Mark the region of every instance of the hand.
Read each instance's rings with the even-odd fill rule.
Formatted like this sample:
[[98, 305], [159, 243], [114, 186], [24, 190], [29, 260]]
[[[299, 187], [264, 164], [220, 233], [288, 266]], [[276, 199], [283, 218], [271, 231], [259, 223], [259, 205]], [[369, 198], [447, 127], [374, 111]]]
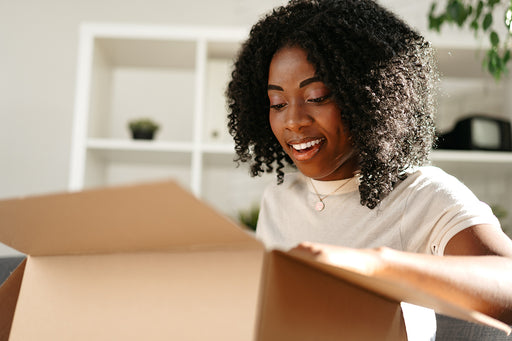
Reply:
[[307, 242], [303, 242], [289, 251], [290, 254], [303, 259], [315, 261], [351, 270], [366, 275], [375, 275], [384, 273], [388, 264], [386, 257], [394, 251], [388, 248], [383, 247], [375, 249], [356, 249], [339, 246]]

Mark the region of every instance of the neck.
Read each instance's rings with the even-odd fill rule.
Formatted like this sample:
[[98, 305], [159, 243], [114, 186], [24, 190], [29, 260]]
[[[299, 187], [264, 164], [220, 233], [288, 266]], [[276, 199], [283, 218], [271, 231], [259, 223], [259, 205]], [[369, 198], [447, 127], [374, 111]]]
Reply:
[[359, 178], [356, 174], [353, 177], [335, 180], [328, 181], [311, 179], [311, 178], [307, 181], [309, 190], [314, 193], [316, 192], [321, 195], [325, 195], [331, 193], [337, 188], [341, 186], [340, 190], [336, 191], [336, 194], [346, 193], [358, 190], [359, 182]]

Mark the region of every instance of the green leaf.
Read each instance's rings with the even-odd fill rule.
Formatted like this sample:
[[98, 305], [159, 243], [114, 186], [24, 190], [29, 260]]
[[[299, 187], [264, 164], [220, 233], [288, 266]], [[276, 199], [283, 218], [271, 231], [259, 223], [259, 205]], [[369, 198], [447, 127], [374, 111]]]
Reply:
[[510, 59], [511, 52], [509, 51], [511, 50], [506, 50], [505, 54], [504, 52], [503, 60], [504, 64], [507, 64]]
[[494, 31], [493, 30], [490, 34], [489, 38], [490, 38], [491, 45], [496, 48], [499, 44], [499, 38], [498, 34]]
[[442, 18], [440, 17], [429, 17], [429, 28], [430, 30], [434, 30], [438, 32], [440, 32], [440, 28], [443, 22]]
[[450, 20], [456, 23], [457, 23], [458, 26], [462, 26], [467, 17], [467, 11], [463, 4], [462, 4], [460, 0], [450, 0], [447, 7], [447, 13]]
[[475, 16], [475, 20], [478, 20], [482, 12], [484, 5], [483, 1], [481, 0], [478, 3], [476, 12]]
[[429, 16], [434, 16], [434, 13], [437, 6], [437, 2], [435, 0], [431, 5], [429, 13]]
[[451, 0], [447, 5], [446, 11], [449, 20], [455, 20], [455, 19], [458, 15], [458, 1], [456, 0]]
[[502, 73], [506, 72], [505, 71], [505, 67], [502, 60], [499, 55], [496, 49], [489, 49], [487, 53], [486, 63], [487, 69], [492, 76], [498, 81], [501, 77]]
[[437, 5], [437, 1], [432, 2], [432, 5], [430, 5], [430, 10], [429, 14], [432, 15], [433, 15], [435, 10], [436, 10]]
[[428, 16], [429, 22], [429, 28], [430, 30], [434, 30], [438, 32], [440, 32], [440, 28], [443, 22], [442, 18], [435, 15], [434, 14], [437, 4], [437, 2], [433, 2], [431, 6], [430, 11]]
[[479, 29], [479, 25], [477, 21], [475, 20], [473, 20], [470, 25], [471, 26], [469, 27], [475, 31], [475, 35]]
[[482, 26], [483, 30], [486, 31], [492, 24], [493, 20], [492, 13], [490, 12], [485, 15]]

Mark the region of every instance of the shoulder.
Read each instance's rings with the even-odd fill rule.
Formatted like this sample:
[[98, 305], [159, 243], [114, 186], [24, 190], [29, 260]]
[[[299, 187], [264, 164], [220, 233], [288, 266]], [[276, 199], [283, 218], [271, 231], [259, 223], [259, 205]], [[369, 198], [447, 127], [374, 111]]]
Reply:
[[488, 204], [483, 202], [463, 183], [455, 177], [436, 167], [420, 167], [410, 175], [410, 179], [406, 179], [403, 183], [408, 184], [408, 189], [409, 193], [406, 202], [406, 210], [409, 212], [415, 212], [424, 219], [432, 219], [437, 224], [457, 225], [459, 227], [467, 227], [476, 224], [480, 224], [484, 223], [494, 225], [499, 225]]
[[476, 200], [476, 197], [467, 186], [463, 184], [460, 180], [437, 167], [433, 166], [426, 166], [413, 169], [409, 174], [407, 178], [403, 181], [403, 185], [407, 188], [411, 195], [421, 195], [425, 200], [425, 197], [434, 196], [439, 199], [444, 198], [455, 201], [464, 200]]
[[417, 185], [442, 185], [451, 184], [455, 181], [459, 182], [455, 177], [449, 174], [440, 168], [433, 166], [424, 166], [422, 167], [417, 167], [412, 169], [408, 172], [408, 176], [406, 182]]
[[487, 210], [487, 205], [479, 200], [475, 194], [464, 184], [460, 180], [437, 167], [429, 166], [415, 168], [409, 173], [407, 178], [402, 181], [395, 189], [392, 193], [392, 200], [395, 204], [400, 201], [403, 204], [404, 214], [408, 216], [414, 216], [416, 220], [420, 216], [426, 219], [439, 219], [442, 217], [448, 218], [448, 212], [455, 214], [488, 215]]
[[413, 249], [428, 253], [443, 254], [447, 242], [457, 233], [468, 227], [480, 224], [489, 224], [499, 228], [499, 223], [492, 213], [490, 207], [485, 203], [479, 200], [471, 190], [455, 177], [436, 167], [429, 166], [418, 168], [410, 172], [409, 176], [395, 189], [404, 194], [404, 208], [402, 220], [402, 232], [403, 238], [408, 239]]

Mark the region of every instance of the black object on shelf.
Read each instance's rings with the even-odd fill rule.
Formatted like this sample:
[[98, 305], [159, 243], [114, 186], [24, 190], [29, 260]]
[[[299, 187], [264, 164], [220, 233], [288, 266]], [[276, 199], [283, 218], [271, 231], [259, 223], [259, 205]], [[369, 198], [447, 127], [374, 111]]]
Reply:
[[450, 132], [445, 133], [438, 136], [437, 149], [474, 150], [503, 151], [512, 151], [511, 129], [511, 125], [510, 121], [485, 115], [478, 114], [466, 117], [458, 121]]

